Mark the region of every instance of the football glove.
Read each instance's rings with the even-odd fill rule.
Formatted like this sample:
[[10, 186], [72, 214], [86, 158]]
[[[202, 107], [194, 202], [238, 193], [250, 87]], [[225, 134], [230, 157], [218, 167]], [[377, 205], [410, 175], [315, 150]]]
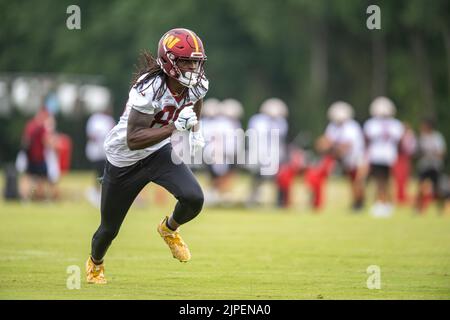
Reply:
[[199, 151], [205, 146], [205, 141], [201, 131], [190, 131], [189, 138], [190, 150], [190, 154], [193, 155], [194, 155]]
[[192, 108], [193, 107], [184, 107], [186, 108], [182, 109], [177, 118], [174, 122], [176, 129], [180, 131], [184, 131], [188, 130], [194, 126], [198, 123], [197, 117], [195, 113]]

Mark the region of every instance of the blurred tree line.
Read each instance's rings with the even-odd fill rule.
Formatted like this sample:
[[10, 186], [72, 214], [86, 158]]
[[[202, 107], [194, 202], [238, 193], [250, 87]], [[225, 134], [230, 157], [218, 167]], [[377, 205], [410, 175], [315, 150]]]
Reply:
[[[290, 137], [295, 137], [298, 132], [306, 132], [306, 141], [313, 138], [323, 130], [326, 124], [326, 110], [334, 100], [346, 100], [354, 106], [357, 118], [361, 122], [367, 118], [369, 104], [376, 95], [390, 96], [397, 105], [399, 118], [409, 122], [417, 129], [421, 117], [431, 115], [438, 119], [438, 127], [450, 142], [450, 2], [446, 0], [386, 0], [378, 1], [356, 0], [282, 0], [272, 1], [250, 0], [207, 0], [95, 1], [41, 0], [37, 2], [0, 0], [0, 49], [0, 72], [46, 72], [102, 75], [113, 92], [115, 116], [119, 118], [125, 104], [131, 79], [140, 50], [147, 49], [155, 55], [158, 41], [163, 33], [174, 27], [186, 27], [195, 31], [203, 40], [208, 58], [207, 75], [210, 80], [209, 96], [221, 99], [232, 97], [241, 100], [245, 108], [245, 122], [257, 110], [264, 99], [274, 96], [284, 99], [290, 107]], [[0, 162], [13, 160], [19, 147], [20, 134], [25, 120], [19, 113], [8, 119], [0, 119], [1, 149]], [[73, 164], [75, 168], [84, 166], [84, 122], [87, 118], [80, 115], [70, 119], [58, 118], [60, 131], [71, 134], [75, 145]], [[81, 30], [69, 30], [66, 26], [67, 6], [77, 4], [81, 9]], [[381, 30], [369, 30], [365, 24], [370, 15], [365, 12], [371, 3], [381, 7]]]

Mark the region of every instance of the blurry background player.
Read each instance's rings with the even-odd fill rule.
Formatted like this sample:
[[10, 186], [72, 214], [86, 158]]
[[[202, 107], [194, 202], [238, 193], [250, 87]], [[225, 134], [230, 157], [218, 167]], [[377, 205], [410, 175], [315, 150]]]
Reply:
[[401, 122], [394, 118], [396, 110], [395, 106], [391, 100], [385, 97], [378, 97], [370, 104], [370, 113], [372, 117], [364, 123], [364, 132], [367, 143], [367, 162], [370, 167], [370, 176], [375, 180], [376, 192], [375, 204], [373, 206], [371, 211], [374, 216], [379, 217], [387, 217], [391, 215], [393, 208], [389, 184], [392, 167], [397, 160], [399, 143], [404, 133], [404, 128]]
[[45, 125], [47, 129], [47, 143], [44, 152], [47, 169], [47, 182], [48, 188], [47, 195], [48, 199], [57, 200], [60, 196], [58, 185], [61, 175], [60, 151], [59, 148], [59, 135], [56, 130], [56, 122], [54, 116], [51, 114], [46, 118]]
[[47, 177], [47, 165], [45, 159], [45, 148], [48, 142], [47, 130], [45, 126], [45, 120], [48, 116], [48, 112], [45, 108], [41, 108], [35, 115], [35, 116], [26, 123], [22, 136], [22, 149], [25, 155], [23, 163], [25, 174], [20, 184], [21, 194], [22, 199], [26, 200], [35, 199], [43, 199], [45, 196], [45, 181]]
[[22, 148], [17, 157], [16, 162], [16, 169], [22, 175], [19, 182], [20, 194], [21, 199], [26, 200], [56, 200], [60, 198], [60, 192], [58, 186], [61, 176], [69, 171], [71, 162], [72, 148], [72, 140], [68, 135], [56, 131], [56, 118], [50, 113], [46, 107], [42, 107], [31, 120], [28, 121], [25, 127], [22, 138]]
[[209, 98], [204, 101], [202, 109], [201, 127], [200, 128], [203, 134], [204, 140], [205, 138], [204, 159], [208, 171], [209, 179], [209, 184], [204, 193], [205, 199], [205, 205], [215, 205], [219, 199], [218, 200], [217, 182], [223, 170], [219, 170], [222, 166], [218, 164], [222, 161], [222, 157], [221, 140], [217, 124], [221, 121], [219, 120], [220, 106], [220, 101], [215, 98]]
[[440, 179], [439, 188], [440, 196], [442, 199], [443, 208], [442, 209], [442, 214], [446, 215], [450, 215], [450, 176], [447, 174], [443, 174]]
[[[25, 170], [25, 175], [21, 181], [21, 197], [25, 200], [47, 200], [50, 194], [49, 171], [48, 164], [54, 165], [54, 159], [49, 159], [46, 157], [50, 154], [47, 150], [53, 148], [54, 141], [53, 137], [54, 129], [54, 120], [52, 116], [45, 107], [42, 107], [35, 115], [32, 119], [27, 122], [22, 137], [22, 149], [25, 155], [23, 166]], [[53, 178], [56, 173], [52, 170]]]
[[228, 98], [221, 102], [219, 111], [222, 116], [221, 120], [227, 122], [226, 128], [229, 130], [223, 132], [224, 138], [224, 153], [228, 171], [219, 179], [219, 195], [226, 204], [230, 204], [236, 200], [232, 193], [237, 165], [238, 155], [243, 155], [244, 149], [244, 132], [242, 126], [241, 119], [243, 115], [243, 106], [237, 99]]
[[100, 207], [101, 186], [100, 179], [103, 175], [106, 157], [103, 144], [109, 131], [115, 126], [115, 121], [111, 114], [112, 112], [111, 108], [108, 108], [103, 111], [93, 113], [89, 118], [86, 124], [86, 131], [87, 141], [85, 149], [85, 153], [87, 158], [91, 163], [92, 168], [95, 170], [95, 175], [94, 186], [90, 188], [86, 191], [86, 196], [90, 203], [96, 207]]
[[419, 158], [418, 163], [419, 181], [418, 192], [416, 200], [416, 206], [417, 210], [422, 211], [426, 208], [430, 201], [439, 197], [439, 181], [444, 164], [444, 159], [446, 152], [446, 143], [442, 134], [435, 129], [434, 120], [430, 119], [423, 119], [420, 127], [419, 144]]
[[[249, 146], [249, 156], [254, 159], [258, 159], [258, 163], [254, 164], [249, 164], [250, 171], [252, 176], [251, 190], [247, 205], [252, 206], [260, 204], [261, 187], [265, 179], [272, 181], [276, 176], [277, 172], [273, 175], [261, 175], [261, 162], [266, 159], [260, 159], [260, 155], [278, 154], [280, 164], [285, 162], [287, 149], [286, 141], [288, 130], [288, 123], [286, 119], [288, 115], [288, 107], [281, 99], [275, 98], [269, 98], [263, 102], [260, 108], [260, 112], [254, 115], [249, 119], [248, 130], [254, 130], [258, 136], [257, 147], [253, 146]], [[279, 134], [278, 149], [274, 150], [269, 143], [272, 130], [276, 130]], [[251, 152], [260, 154], [250, 154]]]
[[396, 203], [401, 204], [409, 204], [408, 187], [411, 174], [411, 167], [412, 159], [417, 149], [417, 140], [414, 132], [409, 124], [410, 123], [403, 122], [404, 128], [405, 130], [403, 136], [400, 141], [399, 146], [398, 153], [398, 157], [392, 169], [393, 178], [394, 178], [395, 193]]
[[285, 161], [280, 164], [279, 170], [276, 176], [277, 194], [277, 206], [281, 208], [289, 208], [292, 204], [292, 191], [296, 176], [300, 174], [305, 168], [306, 163], [304, 151], [297, 146], [292, 142], [287, 148], [287, 155]]
[[328, 153], [333, 158], [341, 165], [343, 170], [350, 180], [352, 196], [352, 210], [358, 210], [362, 209], [364, 200], [364, 184], [363, 163], [365, 147], [364, 136], [361, 127], [353, 118], [354, 112], [352, 106], [345, 102], [339, 101], [334, 103], [329, 107], [328, 116], [330, 122], [326, 128], [324, 135], [320, 138], [317, 146], [320, 152]]
[[201, 211], [204, 199], [200, 185], [191, 171], [172, 150], [170, 138], [174, 131], [190, 131], [189, 138], [190, 146], [194, 152], [204, 146], [204, 140], [197, 126], [201, 111], [203, 99], [208, 90], [209, 83], [204, 73], [205, 53], [201, 39], [192, 31], [181, 27], [167, 31], [159, 40], [157, 60], [145, 51], [141, 57], [143, 64], [133, 80], [125, 110], [118, 123], [109, 133], [104, 144], [107, 158], [102, 183], [101, 210], [101, 222], [92, 239], [90, 255], [86, 263], [87, 283], [106, 284], [103, 259], [110, 245], [117, 235], [128, 211], [138, 194], [148, 183], [153, 182], [165, 188], [178, 200], [172, 213], [162, 219], [156, 230], [170, 249], [172, 256], [182, 262], [188, 262], [191, 258], [190, 250], [179, 234], [179, 227], [195, 218]]
[[243, 109], [241, 103], [234, 99], [226, 99], [221, 102], [209, 99], [204, 107], [205, 113], [201, 127], [204, 134], [207, 145], [205, 155], [207, 157], [208, 169], [210, 176], [211, 186], [205, 196], [205, 203], [209, 205], [226, 204], [233, 202], [232, 187], [233, 174], [235, 170], [236, 158], [238, 153], [242, 152], [243, 142], [237, 135], [237, 130], [242, 130], [242, 125], [240, 120], [243, 114]]

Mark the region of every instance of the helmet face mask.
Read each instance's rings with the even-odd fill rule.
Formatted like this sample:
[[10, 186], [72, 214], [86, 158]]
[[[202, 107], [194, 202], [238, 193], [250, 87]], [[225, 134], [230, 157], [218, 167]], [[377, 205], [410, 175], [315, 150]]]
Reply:
[[178, 73], [179, 75], [177, 79], [181, 84], [187, 87], [191, 88], [198, 84], [204, 73], [203, 69], [204, 61], [193, 59], [181, 59], [181, 58], [176, 61], [174, 68], [176, 71], [178, 68]]
[[204, 64], [207, 58], [205, 54], [202, 42], [198, 36], [191, 30], [180, 28], [169, 30], [160, 40], [158, 47], [158, 55], [157, 62], [168, 76], [176, 80], [184, 86], [191, 88], [197, 85], [201, 80], [204, 75]]

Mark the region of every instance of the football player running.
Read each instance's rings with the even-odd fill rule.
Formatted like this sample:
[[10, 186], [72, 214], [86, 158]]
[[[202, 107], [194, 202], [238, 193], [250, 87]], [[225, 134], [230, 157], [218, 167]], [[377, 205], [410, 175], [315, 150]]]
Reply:
[[200, 132], [198, 122], [204, 98], [207, 92], [209, 83], [204, 74], [205, 52], [201, 39], [190, 29], [176, 28], [165, 33], [159, 41], [157, 60], [147, 53], [142, 54], [144, 65], [136, 75], [131, 88], [125, 110], [118, 123], [109, 133], [104, 144], [107, 159], [102, 184], [101, 207], [101, 222], [92, 239], [91, 252], [86, 264], [87, 283], [106, 284], [103, 260], [109, 246], [118, 233], [121, 225], [132, 203], [141, 190], [150, 182], [160, 185], [170, 192], [178, 201], [171, 215], [164, 218], [157, 227], [157, 231], [169, 247], [174, 258], [182, 262], [190, 261], [191, 255], [188, 247], [179, 234], [179, 226], [188, 222], [196, 217], [202, 209], [204, 198], [202, 190], [192, 172], [172, 151], [170, 137], [174, 131], [189, 131], [189, 139], [192, 153], [204, 147], [204, 140]]

